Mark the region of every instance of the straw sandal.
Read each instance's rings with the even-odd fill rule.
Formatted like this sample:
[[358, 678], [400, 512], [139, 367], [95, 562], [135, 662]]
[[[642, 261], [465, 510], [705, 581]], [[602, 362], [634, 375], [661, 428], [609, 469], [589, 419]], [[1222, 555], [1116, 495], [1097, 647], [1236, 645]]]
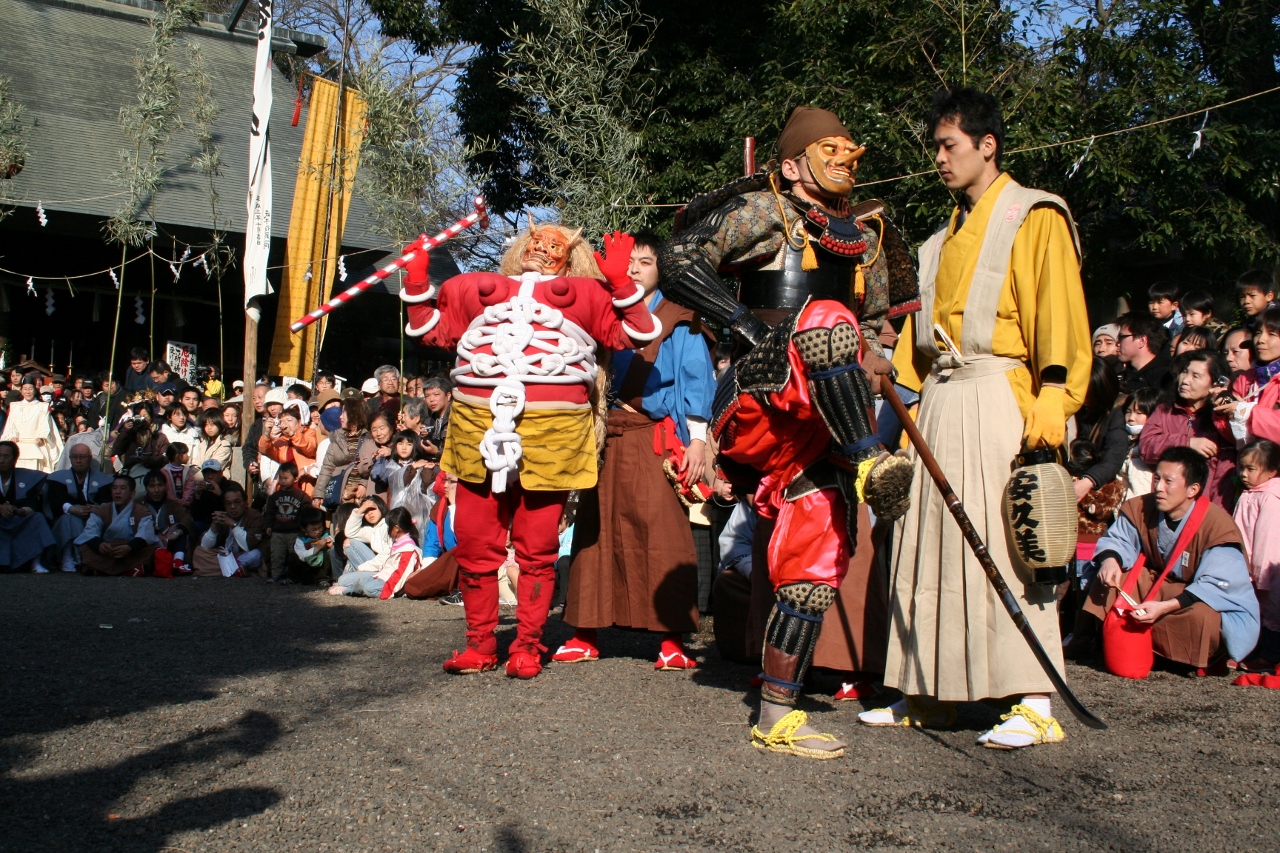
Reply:
[[752, 746], [760, 750], [793, 755], [820, 760], [835, 759], [844, 755], [844, 746], [831, 750], [816, 749], [800, 745], [804, 741], [836, 742], [837, 738], [829, 734], [817, 733], [796, 736], [797, 730], [807, 724], [807, 714], [801, 711], [795, 710], [789, 712], [773, 725], [767, 734], [761, 731], [758, 725], [751, 728]]

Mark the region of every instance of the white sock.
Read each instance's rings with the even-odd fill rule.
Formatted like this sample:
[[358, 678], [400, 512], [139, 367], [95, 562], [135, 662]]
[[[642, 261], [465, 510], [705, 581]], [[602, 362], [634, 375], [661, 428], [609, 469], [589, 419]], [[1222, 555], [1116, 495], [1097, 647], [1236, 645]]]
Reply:
[[1049, 697], [1023, 697], [1021, 703], [1031, 708], [1046, 719], [1052, 716], [1051, 711], [1051, 701]]

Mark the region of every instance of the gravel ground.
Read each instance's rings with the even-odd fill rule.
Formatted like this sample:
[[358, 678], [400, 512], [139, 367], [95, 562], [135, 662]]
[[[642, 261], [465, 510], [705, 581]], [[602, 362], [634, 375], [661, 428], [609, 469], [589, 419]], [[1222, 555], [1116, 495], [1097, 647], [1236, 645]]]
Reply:
[[[944, 732], [857, 728], [858, 703], [835, 703], [820, 693], [805, 703], [821, 726], [850, 740], [846, 758], [825, 763], [758, 753], [748, 745], [748, 667], [720, 662], [708, 632], [691, 644], [704, 666], [695, 673], [654, 673], [655, 638], [605, 631], [600, 663], [550, 666], [533, 682], [514, 681], [497, 672], [467, 677], [446, 676], [439, 664], [462, 638], [462, 609], [426, 602], [337, 599], [314, 589], [277, 587], [253, 580], [141, 580], [19, 575], [2, 577], [0, 713], [0, 851], [515, 851], [975, 849], [990, 850], [1280, 850], [1277, 727], [1280, 693], [1162, 671], [1137, 684], [1074, 664], [1067, 673], [1083, 700], [1113, 727], [1107, 732], [1089, 732], [1062, 712], [1067, 742], [1010, 753], [975, 747], [974, 738], [999, 712], [982, 705], [968, 707], [955, 730]], [[570, 631], [553, 616], [547, 645], [556, 646]], [[514, 624], [507, 613], [500, 631], [508, 641]]]

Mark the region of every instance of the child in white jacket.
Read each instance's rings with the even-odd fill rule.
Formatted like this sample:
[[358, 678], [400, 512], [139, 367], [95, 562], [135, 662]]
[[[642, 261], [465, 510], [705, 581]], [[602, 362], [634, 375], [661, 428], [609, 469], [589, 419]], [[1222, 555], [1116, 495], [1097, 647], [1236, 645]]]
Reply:
[[399, 592], [408, 578], [422, 566], [422, 555], [417, 544], [418, 533], [409, 511], [401, 506], [388, 511], [384, 526], [392, 545], [386, 557], [368, 561], [353, 571], [346, 571], [329, 590], [330, 595], [363, 595], [367, 597], [387, 599]]

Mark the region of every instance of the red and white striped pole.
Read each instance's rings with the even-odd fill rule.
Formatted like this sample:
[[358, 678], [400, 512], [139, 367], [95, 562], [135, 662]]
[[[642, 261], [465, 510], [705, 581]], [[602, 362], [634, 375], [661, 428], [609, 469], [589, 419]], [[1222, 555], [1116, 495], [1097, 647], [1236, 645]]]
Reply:
[[414, 241], [402, 256], [385, 267], [376, 271], [368, 277], [325, 303], [291, 324], [291, 331], [296, 334], [323, 317], [405, 266], [416, 257], [419, 251], [429, 251], [455, 237], [463, 231], [478, 223], [483, 230], [489, 222], [483, 196], [477, 196], [474, 201], [475, 210], [470, 214], [430, 239], [424, 234]]

